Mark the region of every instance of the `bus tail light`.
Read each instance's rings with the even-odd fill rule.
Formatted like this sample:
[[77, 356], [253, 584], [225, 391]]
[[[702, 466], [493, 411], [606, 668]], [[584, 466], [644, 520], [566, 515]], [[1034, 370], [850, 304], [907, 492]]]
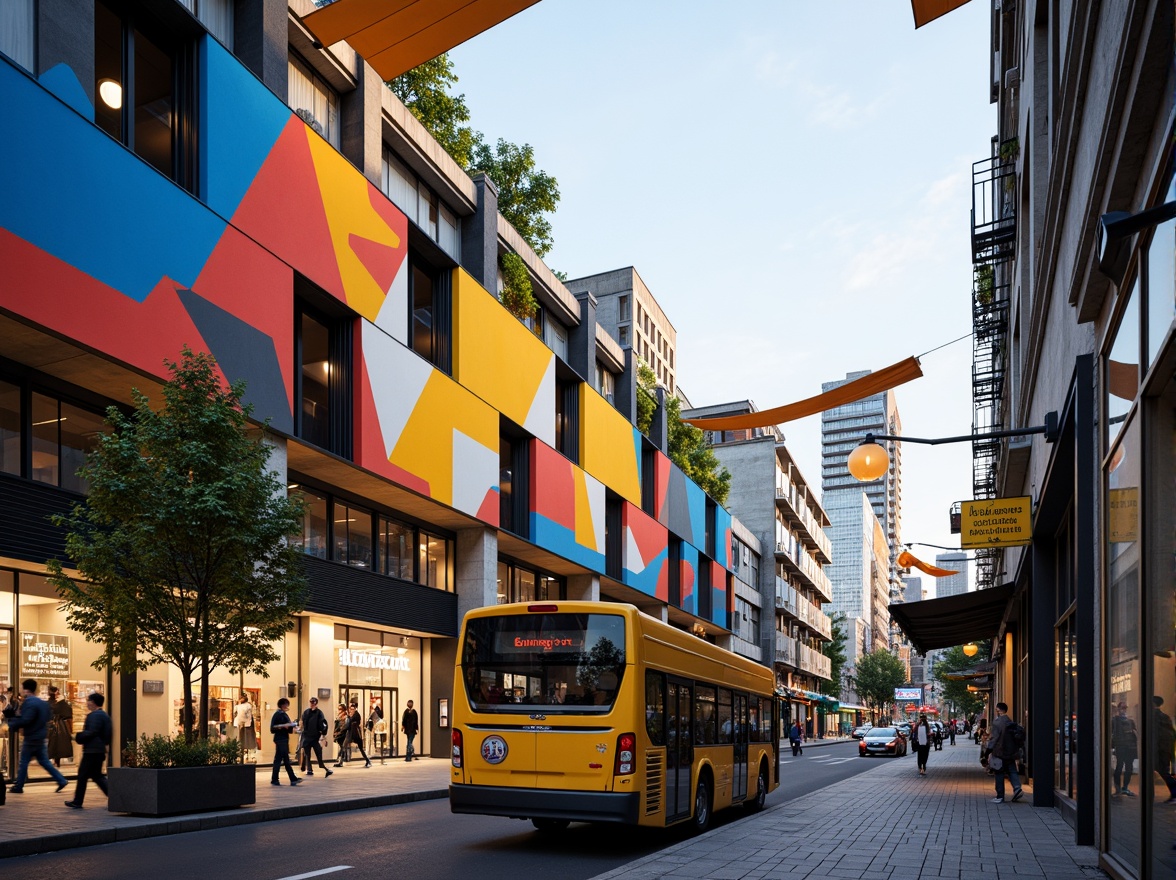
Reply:
[[527, 606], [527, 611], [530, 613], [557, 613], [559, 609], [557, 604], [532, 604]]
[[452, 732], [451, 737], [451, 758], [452, 766], [459, 769], [463, 767], [462, 744], [463, 742], [461, 730], [455, 728]]
[[618, 738], [614, 774], [619, 775], [632, 775], [635, 771], [635, 758], [636, 738], [634, 733], [622, 733]]

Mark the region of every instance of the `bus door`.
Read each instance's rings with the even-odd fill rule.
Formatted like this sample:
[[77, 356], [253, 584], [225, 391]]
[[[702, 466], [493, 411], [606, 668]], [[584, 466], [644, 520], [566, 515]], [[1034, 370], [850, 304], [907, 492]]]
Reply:
[[734, 752], [732, 772], [732, 800], [736, 802], [746, 798], [748, 781], [748, 745], [749, 739], [748, 720], [748, 695], [736, 692], [734, 696]]
[[691, 784], [694, 740], [692, 726], [694, 712], [692, 686], [687, 682], [670, 678], [667, 683], [666, 722], [667, 769], [666, 776], [666, 812], [667, 822], [690, 816], [693, 799]]

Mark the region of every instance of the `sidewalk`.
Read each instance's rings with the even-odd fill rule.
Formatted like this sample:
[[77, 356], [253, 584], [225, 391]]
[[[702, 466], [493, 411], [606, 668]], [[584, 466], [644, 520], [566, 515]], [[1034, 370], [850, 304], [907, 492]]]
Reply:
[[[822, 880], [935, 878], [939, 880], [1036, 877], [1051, 880], [1106, 877], [1097, 867], [1097, 850], [1073, 844], [1073, 829], [1051, 808], [1033, 808], [1028, 785], [1023, 802], [990, 803], [995, 795], [993, 781], [979, 765], [977, 747], [959, 737], [956, 748], [947, 745], [929, 755], [927, 777], [919, 777], [913, 758], [871, 759], [871, 770], [752, 816], [725, 824], [708, 834], [681, 843], [594, 878], [598, 880], [651, 880], [655, 878], [711, 878], [715, 880]], [[788, 785], [788, 762], [811, 760], [807, 743], [805, 756], [794, 759], [782, 751], [781, 784]]]

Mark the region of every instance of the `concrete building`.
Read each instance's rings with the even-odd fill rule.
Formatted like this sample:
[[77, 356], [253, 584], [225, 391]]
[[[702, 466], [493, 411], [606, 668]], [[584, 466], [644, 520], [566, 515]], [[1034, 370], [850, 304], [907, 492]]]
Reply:
[[564, 286], [576, 296], [589, 292], [597, 299], [597, 322], [622, 348], [629, 347], [654, 371], [659, 385], [673, 395], [678, 394], [676, 375], [676, 330], [633, 266], [565, 281]]
[[955, 570], [957, 574], [934, 579], [936, 598], [962, 594], [968, 592], [969, 584], [970, 559], [967, 553], [954, 551], [945, 553], [937, 554], [935, 558], [935, 566], [947, 570]]
[[848, 665], [854, 666], [861, 655], [891, 648], [889, 608], [890, 599], [889, 570], [889, 552], [882, 525], [865, 493], [844, 490], [825, 494], [825, 508], [830, 524], [828, 531], [833, 554], [832, 561], [824, 568], [832, 589], [831, 611], [845, 615], [849, 629], [855, 634], [854, 642], [846, 647]]

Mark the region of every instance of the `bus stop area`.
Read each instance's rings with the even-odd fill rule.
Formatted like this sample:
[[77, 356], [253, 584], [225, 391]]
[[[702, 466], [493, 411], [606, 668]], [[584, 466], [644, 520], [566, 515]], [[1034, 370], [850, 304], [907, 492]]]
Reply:
[[[650, 878], [776, 878], [935, 877], [939, 880], [963, 880], [978, 877], [1039, 877], [1047, 880], [1102, 877], [1094, 848], [1073, 845], [1071, 828], [1051, 808], [1034, 808], [1028, 802], [992, 804], [993, 784], [979, 765], [974, 748], [945, 749], [932, 755], [926, 778], [917, 776], [912, 761], [901, 759], [873, 762], [868, 772], [782, 802], [779, 794], [788, 792], [787, 752], [782, 749], [782, 785], [763, 814], [719, 821], [719, 827], [702, 837], [689, 839], [603, 875], [595, 880], [646, 880]], [[296, 787], [269, 785], [268, 768], [258, 771], [257, 804], [235, 810], [158, 820], [109, 813], [101, 793], [91, 786], [83, 811], [68, 810], [63, 804], [73, 787], [57, 794], [50, 782], [29, 783], [21, 795], [11, 795], [0, 811], [0, 856], [8, 857], [162, 835], [446, 797], [450, 762], [428, 757], [411, 763], [393, 761], [367, 769], [347, 767], [327, 779], [318, 774]], [[805, 761], [838, 740], [818, 740], [806, 744]]]

